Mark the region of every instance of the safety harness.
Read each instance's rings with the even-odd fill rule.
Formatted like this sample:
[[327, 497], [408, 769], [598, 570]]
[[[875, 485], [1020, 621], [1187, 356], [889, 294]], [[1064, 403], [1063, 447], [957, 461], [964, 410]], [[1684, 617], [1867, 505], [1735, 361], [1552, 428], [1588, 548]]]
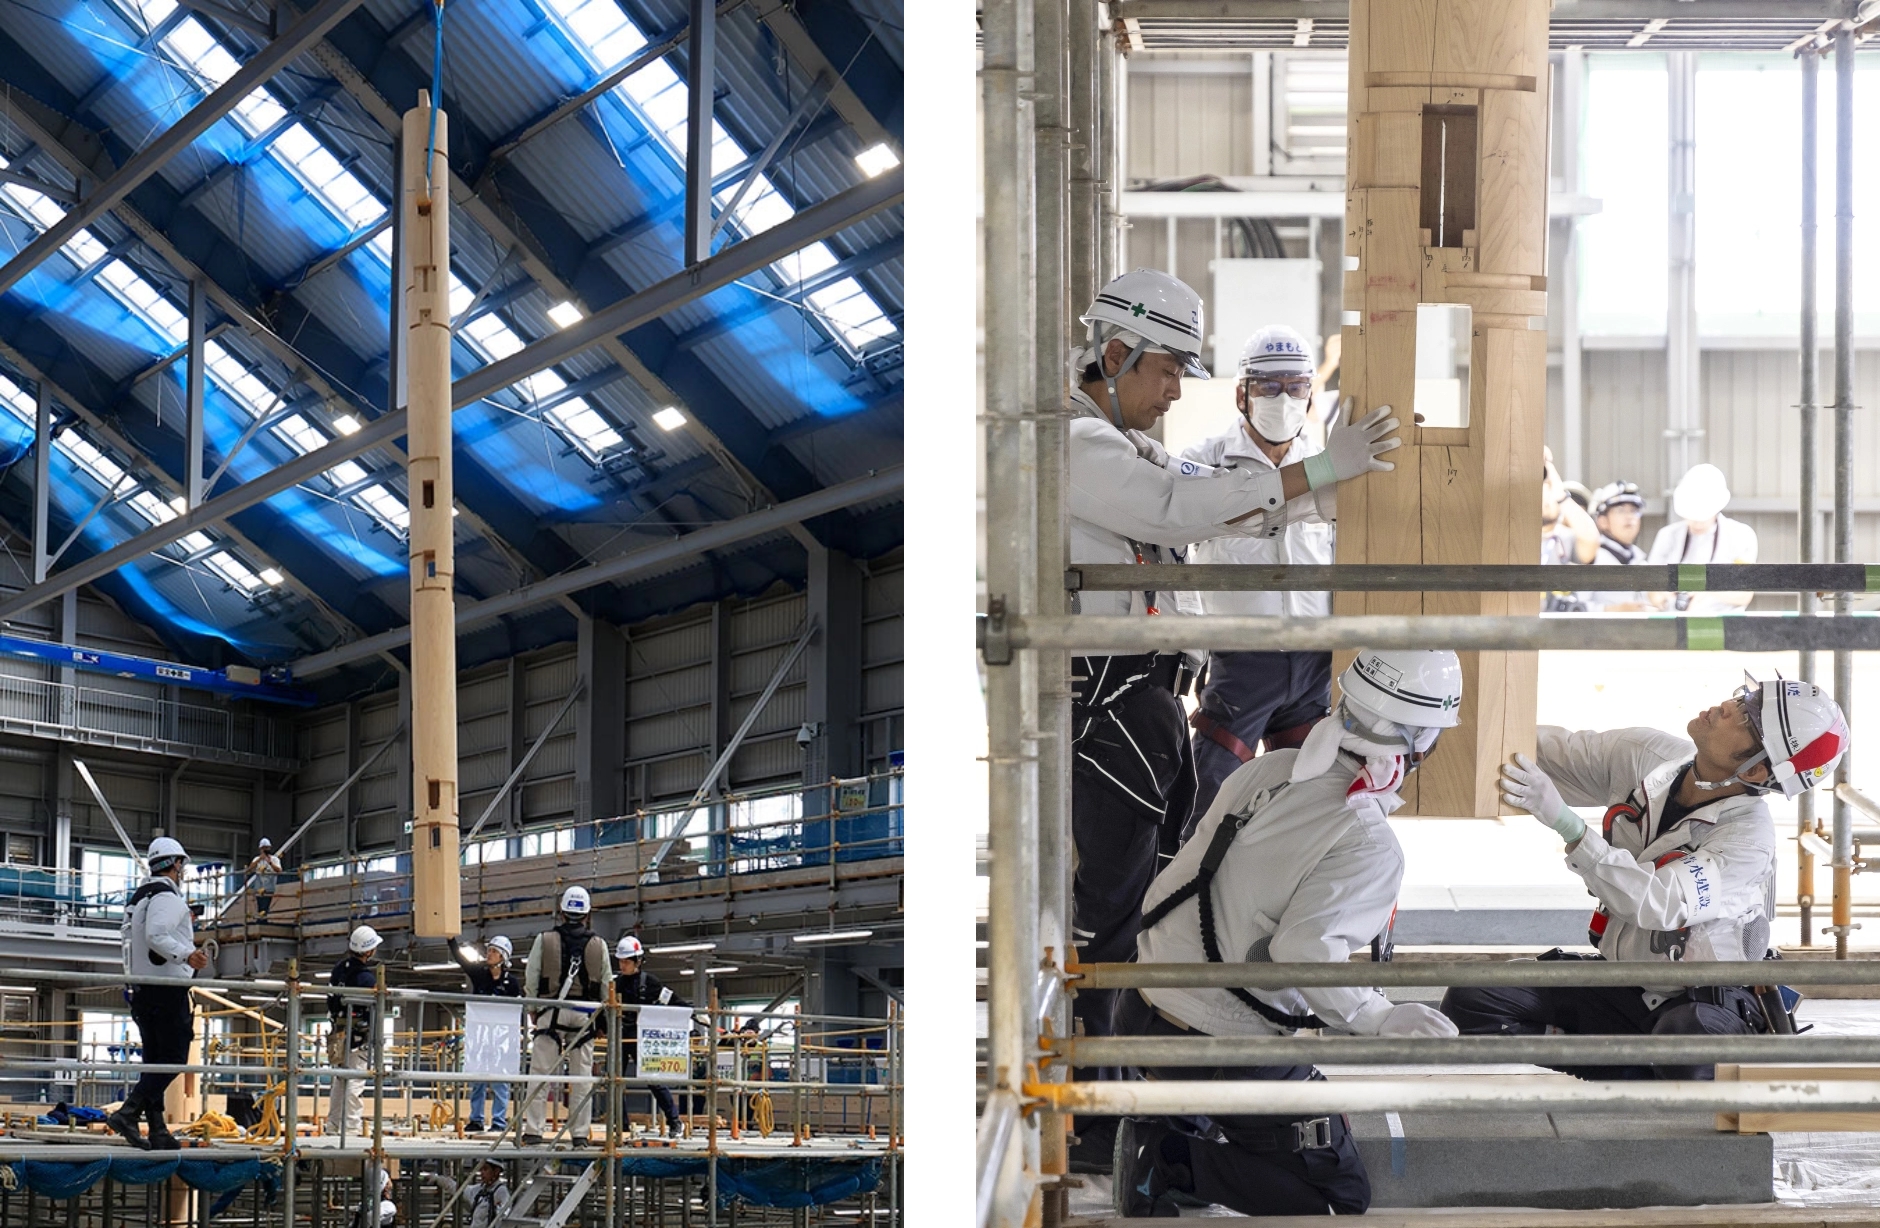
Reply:
[[[122, 930], [123, 946], [126, 972], [130, 973], [130, 942], [137, 929], [141, 916], [136, 910], [139, 906], [152, 897], [165, 894], [179, 894], [176, 885], [167, 878], [158, 877], [144, 883], [134, 890], [127, 902]], [[169, 961], [146, 943], [146, 955], [153, 966], [163, 966]]]
[[[1273, 790], [1255, 795], [1244, 811], [1223, 816], [1207, 848], [1196, 876], [1142, 915], [1142, 930], [1153, 928], [1174, 909], [1192, 897], [1197, 901], [1200, 933], [1205, 956], [1209, 963], [1222, 963], [1212, 902], [1212, 883], [1229, 847], [1260, 808], [1284, 791], [1290, 782], [1283, 782]], [[1271, 1023], [1286, 1029], [1323, 1028], [1326, 1024], [1314, 1014], [1294, 1015], [1279, 1010], [1240, 987], [1227, 987], [1228, 993]]]

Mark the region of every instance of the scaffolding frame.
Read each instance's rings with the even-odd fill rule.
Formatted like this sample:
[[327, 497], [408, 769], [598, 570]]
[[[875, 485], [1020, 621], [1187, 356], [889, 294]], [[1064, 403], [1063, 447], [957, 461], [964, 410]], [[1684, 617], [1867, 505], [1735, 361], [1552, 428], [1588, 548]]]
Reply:
[[[1099, 21], [1097, 0], [986, 0], [982, 7], [983, 185], [987, 607], [978, 629], [987, 685], [989, 856], [986, 1092], [976, 1140], [976, 1224], [1004, 1228], [1064, 1222], [1069, 1113], [1293, 1112], [1418, 1107], [1817, 1109], [1880, 1107], [1880, 1083], [1593, 1083], [1541, 1090], [1491, 1078], [1408, 1083], [1070, 1082], [1071, 1060], [1149, 1063], [1209, 1051], [1208, 1038], [1071, 1038], [1068, 1000], [1076, 988], [1154, 983], [1172, 986], [1478, 984], [1484, 965], [1078, 965], [1069, 942], [1070, 848], [1067, 654], [1211, 648], [1279, 650], [1372, 647], [1800, 651], [1804, 678], [1812, 676], [1814, 649], [1833, 651], [1834, 693], [1852, 720], [1852, 652], [1880, 649], [1880, 620], [1852, 618], [1851, 591], [1870, 592], [1880, 571], [1851, 567], [1853, 31], [1847, 23], [1800, 46], [1806, 98], [1813, 100], [1817, 57], [1831, 50], [1837, 65], [1834, 563], [1813, 561], [1815, 452], [1803, 449], [1803, 563], [1766, 569], [1670, 568], [1675, 589], [1771, 586], [1798, 593], [1800, 613], [1812, 616], [1816, 592], [1830, 593], [1832, 618], [1499, 619], [1490, 617], [1122, 619], [1066, 616], [1066, 588], [1113, 586], [1121, 577], [1065, 563], [1063, 356], [1072, 337], [1072, 312], [1120, 269], [1125, 23]], [[1573, 1037], [1400, 1040], [1286, 1038], [1223, 1041], [1241, 1062], [1252, 1049], [1372, 1062], [1581, 1060], [1593, 1053], [1698, 1059], [1735, 1050], [1710, 1038]], [[1495, 968], [1496, 983], [1700, 985], [1758, 983], [1751, 965], [1509, 963]], [[1847, 959], [1853, 864], [1850, 764], [1841, 760], [1831, 823], [1835, 956]], [[1536, 579], [1518, 569], [1398, 567], [1401, 588], [1515, 591]], [[1222, 587], [1326, 589], [1385, 579], [1342, 567], [1254, 572]], [[1804, 285], [1813, 286], [1814, 116], [1803, 118]], [[1874, 974], [1855, 964], [1784, 964], [1783, 980], [1796, 984], [1872, 982]], [[1814, 437], [1814, 298], [1804, 300], [1802, 433]], [[1822, 1056], [1819, 1039], [1752, 1037], [1761, 1061]], [[1858, 1038], [1834, 1053], [1880, 1056], [1880, 1042]], [[1812, 892], [1812, 860], [1802, 844], [1802, 885]], [[1820, 839], [1811, 809], [1802, 809], [1802, 832]], [[1191, 573], [1179, 588], [1211, 587]], [[1813, 898], [1803, 893], [1805, 939]]]
[[[892, 1226], [902, 1224], [901, 1163], [905, 1136], [903, 1015], [891, 998], [886, 1019], [721, 1007], [715, 999], [689, 1008], [697, 1025], [687, 1079], [658, 1081], [703, 1119], [684, 1142], [636, 1137], [628, 1128], [624, 1097], [656, 1085], [623, 1068], [624, 1024], [642, 1009], [609, 994], [596, 1008], [600, 1074], [553, 1072], [498, 1076], [437, 1068], [461, 1030], [424, 1031], [424, 1010], [496, 1002], [525, 1011], [568, 1006], [561, 998], [516, 998], [387, 987], [382, 966], [375, 988], [313, 987], [291, 963], [285, 982], [270, 982], [286, 1021], [264, 1017], [288, 1043], [266, 1047], [258, 1064], [232, 1046], [233, 1061], [219, 1061], [206, 1043], [199, 1062], [168, 1064], [76, 1057], [0, 1057], [0, 1088], [52, 1084], [60, 1076], [128, 1081], [144, 1071], [195, 1075], [233, 1087], [261, 1087], [260, 1108], [273, 1110], [279, 1128], [181, 1154], [278, 1162], [286, 1214], [275, 1211], [255, 1222], [321, 1225], [325, 1183], [357, 1177], [360, 1191], [375, 1188], [383, 1165], [437, 1161], [462, 1165], [466, 1177], [483, 1158], [535, 1166], [601, 1163], [607, 1175], [589, 1188], [584, 1203], [609, 1228], [634, 1224], [675, 1198], [681, 1219], [709, 1226], [722, 1222], [716, 1196], [721, 1163], [743, 1159], [874, 1160], [882, 1172], [874, 1190], [843, 1201], [848, 1214]], [[369, 1070], [337, 1067], [302, 1053], [318, 1039], [303, 1027], [308, 997], [373, 1004], [375, 1029]], [[567, 1126], [541, 1144], [521, 1145], [521, 1130], [528, 1099], [557, 1087], [595, 1099], [595, 1116], [605, 1119], [605, 1139], [596, 1145], [561, 1144]], [[128, 984], [186, 985], [200, 996], [238, 1013], [263, 1015], [229, 1003], [227, 994], [258, 989], [252, 980], [125, 977], [118, 974], [0, 969], [0, 977], [25, 979], [72, 991], [121, 989]], [[369, 1082], [360, 1135], [308, 1136], [299, 1131], [303, 1096], [338, 1095], [335, 1078]], [[513, 1101], [511, 1128], [498, 1138], [463, 1138], [455, 1091], [476, 1083], [507, 1083], [523, 1090]], [[0, 1137], [0, 1164], [23, 1160], [77, 1162], [152, 1154], [112, 1141], [90, 1144], [58, 1138]], [[634, 1195], [640, 1178], [622, 1170], [632, 1156], [704, 1162], [704, 1173], [657, 1192], [658, 1206]], [[415, 1090], [432, 1093], [428, 1119], [437, 1126], [438, 1091], [452, 1090], [445, 1136], [419, 1136], [411, 1110]], [[415, 1013], [414, 1041], [388, 1053], [384, 1025], [393, 1006]], [[791, 1212], [773, 1221], [761, 1207], [742, 1207], [730, 1215], [731, 1223], [822, 1223]], [[790, 1027], [787, 1078], [773, 1075], [784, 1055], [771, 1053], [771, 1035]], [[435, 1216], [407, 1215], [404, 1222], [442, 1224], [462, 1183], [451, 1185]], [[317, 1167], [311, 1186], [297, 1189], [302, 1162]], [[395, 1124], [398, 1088], [404, 1091], [405, 1118]], [[0, 1206], [0, 1225], [12, 1225], [10, 1202]], [[107, 1225], [113, 1199], [101, 1194]], [[737, 1031], [756, 1023], [757, 1036]]]

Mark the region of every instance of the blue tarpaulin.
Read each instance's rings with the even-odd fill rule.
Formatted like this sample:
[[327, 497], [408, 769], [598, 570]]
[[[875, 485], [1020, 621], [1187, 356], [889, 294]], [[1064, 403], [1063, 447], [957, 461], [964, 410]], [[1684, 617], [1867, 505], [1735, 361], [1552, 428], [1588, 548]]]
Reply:
[[[755, 1206], [790, 1208], [825, 1205], [876, 1189], [880, 1178], [880, 1160], [874, 1157], [856, 1160], [808, 1159], [757, 1160], [721, 1159], [718, 1163], [717, 1189], [719, 1205], [728, 1206], [736, 1199]], [[623, 1157], [621, 1164], [623, 1174], [657, 1178], [706, 1175], [709, 1166], [705, 1157]]]
[[279, 1186], [280, 1166], [276, 1160], [247, 1157], [210, 1160], [174, 1152], [159, 1156], [141, 1153], [83, 1162], [36, 1160], [17, 1161], [9, 1164], [15, 1183], [52, 1199], [69, 1199], [83, 1193], [106, 1176], [125, 1184], [155, 1184], [176, 1176], [194, 1188], [228, 1195], [255, 1181], [270, 1192]]

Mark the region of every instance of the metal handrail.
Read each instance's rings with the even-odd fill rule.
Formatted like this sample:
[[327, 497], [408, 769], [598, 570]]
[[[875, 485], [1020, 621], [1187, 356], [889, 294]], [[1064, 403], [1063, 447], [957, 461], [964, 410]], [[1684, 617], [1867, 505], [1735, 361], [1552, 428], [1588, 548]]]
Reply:
[[[1592, 565], [1445, 564], [1358, 564], [1264, 566], [1249, 564], [1080, 564], [1066, 570], [1066, 589], [1094, 591], [1176, 590], [1210, 592], [1243, 591], [1363, 591], [1542, 592], [1607, 588], [1618, 582], [1613, 571]], [[1799, 563], [1795, 564], [1637, 564], [1618, 574], [1628, 588], [1651, 591], [1880, 592], [1880, 566], [1851, 563]]]
[[1343, 987], [1587, 987], [1803, 985], [1862, 985], [1880, 983], [1880, 961], [1706, 961], [1508, 960], [1472, 961], [1305, 963], [1096, 963], [1072, 968], [1078, 989], [1151, 988], [1241, 988], [1266, 990]]
[[1880, 1063], [1880, 1036], [1752, 1035], [1565, 1035], [1421, 1037], [1384, 1036], [1221, 1036], [1194, 1034], [1181, 1036], [1108, 1036], [1049, 1039], [1044, 1049], [1067, 1065], [1159, 1067], [1212, 1066], [1507, 1064], [1558, 1066], [1764, 1064], [1789, 1062], [1830, 1063]]
[[294, 758], [294, 735], [291, 726], [256, 713], [189, 703], [166, 698], [8, 674], [0, 676], [0, 723], [19, 722], [54, 732], [94, 734], [114, 738], [134, 738], [156, 743], [278, 760]]

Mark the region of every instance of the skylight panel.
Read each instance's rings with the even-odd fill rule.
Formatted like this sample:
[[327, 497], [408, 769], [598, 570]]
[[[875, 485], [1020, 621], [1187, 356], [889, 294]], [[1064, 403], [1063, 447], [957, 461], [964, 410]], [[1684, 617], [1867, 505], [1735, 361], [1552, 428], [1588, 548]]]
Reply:
[[185, 535], [176, 542], [186, 556], [193, 556], [211, 548], [214, 544], [214, 540], [205, 533], [199, 530]]
[[145, 489], [134, 492], [125, 501], [153, 525], [159, 525], [176, 518], [177, 513], [151, 490]]
[[491, 358], [499, 360], [508, 357], [524, 348], [521, 339], [498, 317], [491, 313], [477, 317], [464, 326], [462, 332], [477, 343], [478, 348]]
[[127, 475], [125, 470], [100, 449], [75, 431], [68, 430], [57, 437], [56, 446], [63, 452], [81, 469], [107, 490], [114, 490]]
[[160, 24], [176, 11], [177, 5], [174, 0], [132, 0], [134, 7], [138, 10], [144, 21], [147, 28], [153, 28]]
[[328, 442], [328, 438], [298, 413], [284, 419], [272, 429], [298, 452], [303, 454], [318, 449]]
[[14, 382], [0, 374], [0, 397], [21, 420], [29, 424], [36, 425], [36, 401]]
[[595, 453], [604, 452], [624, 442], [623, 437], [581, 397], [574, 397], [551, 408], [547, 412], [581, 443]]
[[226, 552], [218, 552], [208, 556], [202, 560], [205, 565], [239, 591], [251, 595], [266, 587], [266, 583], [255, 572]]
[[[475, 292], [470, 286], [453, 273], [450, 278], [448, 305], [453, 319], [467, 311], [475, 299]], [[389, 250], [386, 256], [389, 263]]]
[[854, 278], [843, 278], [830, 286], [809, 295], [806, 301], [838, 330], [852, 347], [860, 348], [868, 343], [893, 334], [895, 329], [872, 299]]
[[347, 460], [327, 472], [326, 476], [333, 481], [341, 488], [347, 488], [365, 480], [369, 476], [366, 470], [355, 461]]
[[409, 512], [404, 502], [383, 486], [375, 483], [362, 489], [356, 496], [356, 501], [370, 510], [382, 520], [402, 531], [409, 528]]

